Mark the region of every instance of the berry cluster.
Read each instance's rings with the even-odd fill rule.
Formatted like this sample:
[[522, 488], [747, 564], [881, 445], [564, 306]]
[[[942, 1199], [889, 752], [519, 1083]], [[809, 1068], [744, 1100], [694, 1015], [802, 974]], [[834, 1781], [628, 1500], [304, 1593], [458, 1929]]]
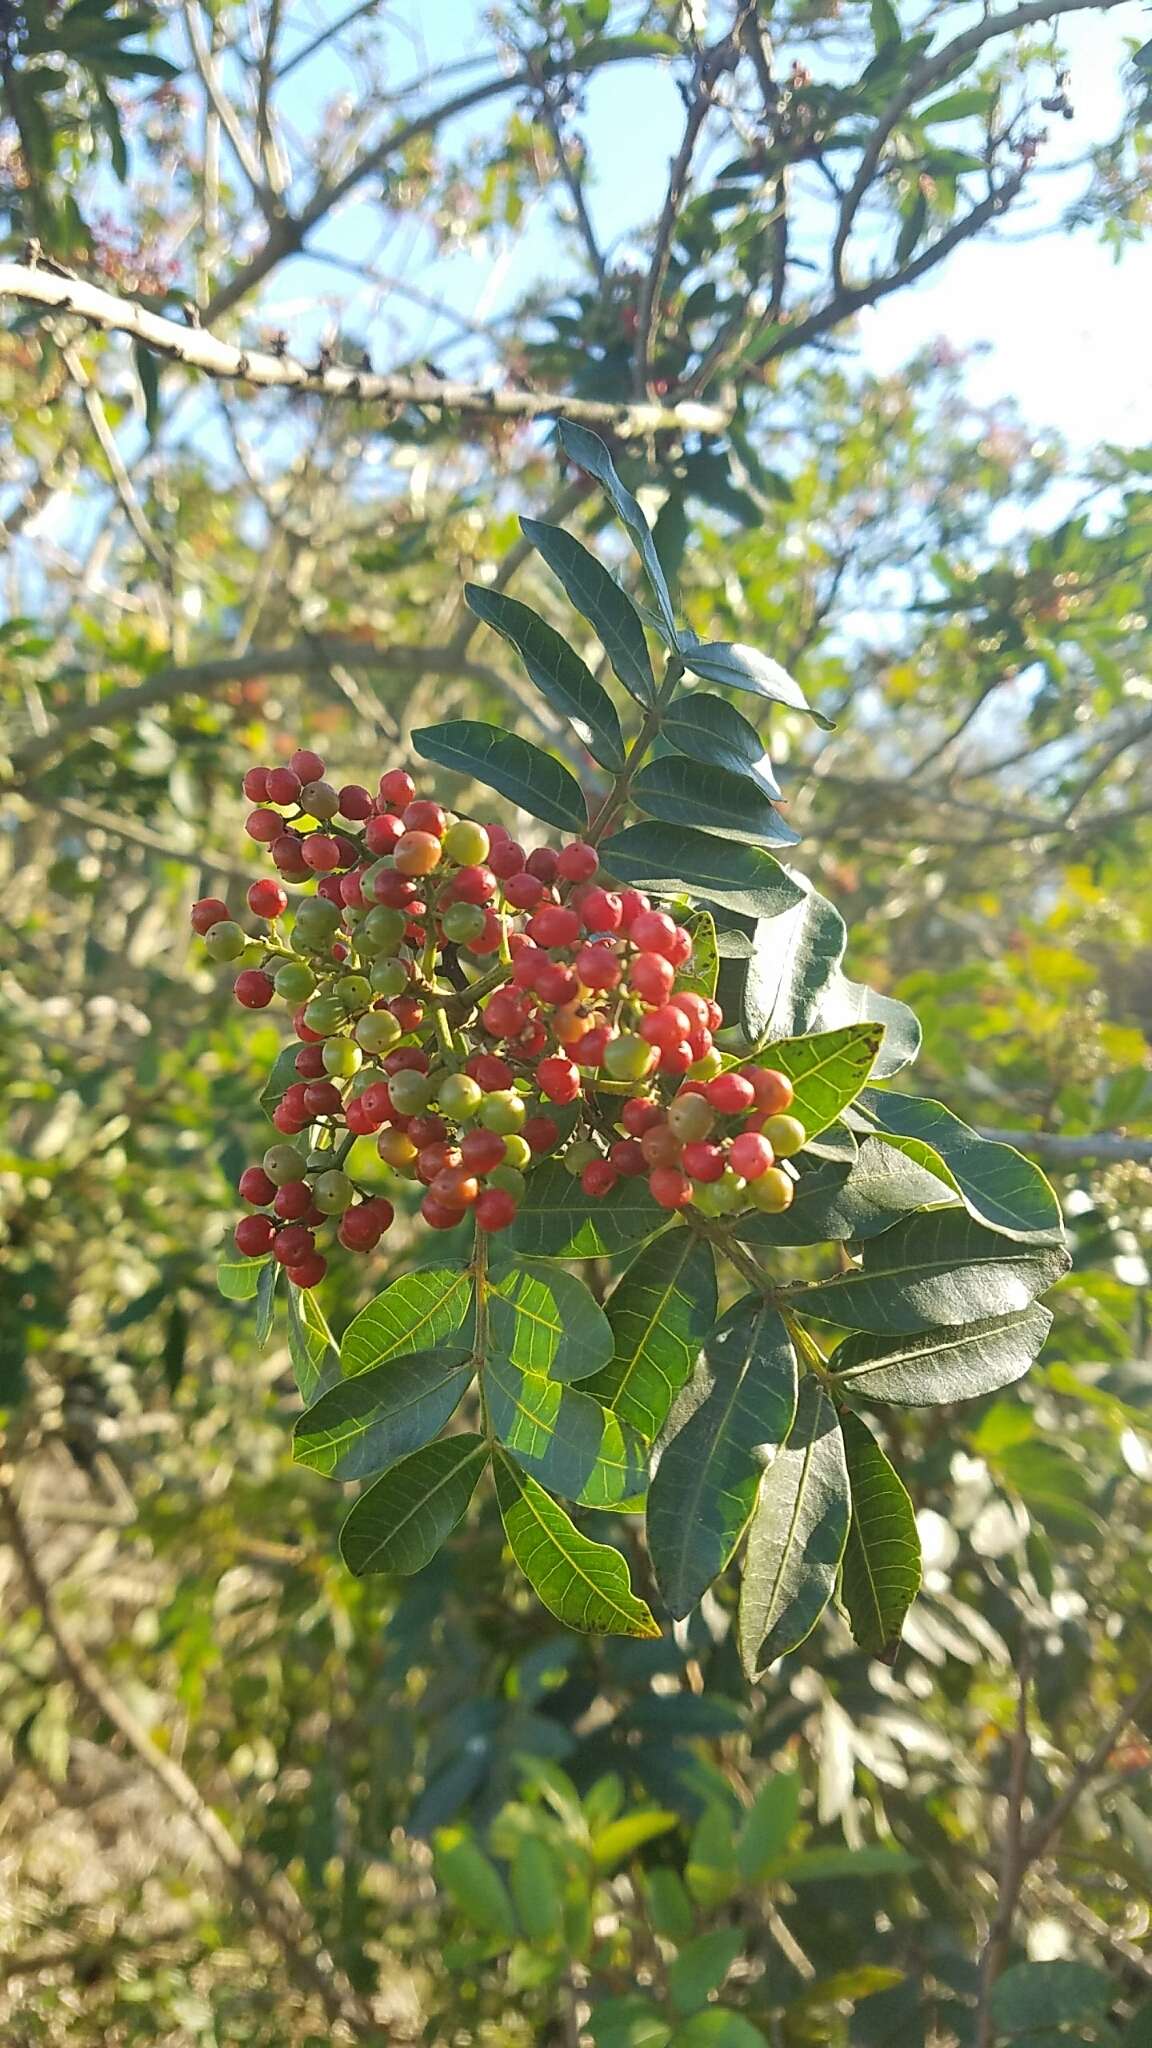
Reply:
[[[251, 937], [218, 898], [197, 902], [191, 920], [213, 959], [237, 964], [236, 1001], [258, 1011], [280, 996], [294, 1008], [296, 1078], [280, 1097], [272, 1119], [283, 1138], [242, 1175], [238, 1190], [254, 1211], [236, 1225], [236, 1246], [246, 1256], [273, 1254], [298, 1286], [314, 1286], [327, 1269], [315, 1233], [330, 1222], [346, 1250], [370, 1252], [394, 1220], [393, 1203], [349, 1170], [355, 1141], [374, 1137], [380, 1158], [395, 1176], [424, 1185], [420, 1214], [432, 1229], [450, 1229], [471, 1212], [482, 1231], [499, 1232], [513, 1222], [532, 1162], [559, 1151], [587, 1195], [606, 1196], [623, 1176], [644, 1175], [658, 1204], [718, 1216], [749, 1207], [779, 1211], [792, 1202], [794, 1179], [781, 1164], [806, 1143], [786, 1075], [761, 1066], [728, 1067], [713, 1040], [724, 1019], [717, 1003], [691, 986], [693, 935], [640, 890], [605, 886], [595, 848], [580, 841], [527, 852], [502, 826], [449, 815], [397, 768], [381, 776], [377, 792], [325, 782], [323, 760], [303, 748], [284, 766], [247, 771], [248, 836], [267, 848], [282, 880], [258, 879], [247, 890], [248, 911], [265, 929]], [[287, 882], [316, 877], [315, 894], [297, 899], [289, 931]]]

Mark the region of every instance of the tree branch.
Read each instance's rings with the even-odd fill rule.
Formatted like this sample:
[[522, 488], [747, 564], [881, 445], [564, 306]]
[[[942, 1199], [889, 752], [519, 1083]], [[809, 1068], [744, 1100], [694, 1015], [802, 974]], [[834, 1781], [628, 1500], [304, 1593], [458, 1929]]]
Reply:
[[381, 374], [339, 365], [309, 367], [295, 357], [245, 349], [221, 340], [202, 327], [186, 327], [81, 279], [39, 265], [0, 262], [0, 298], [8, 297], [72, 314], [92, 328], [125, 333], [156, 353], [208, 375], [266, 389], [280, 389], [381, 406], [394, 412], [413, 405], [442, 413], [531, 421], [564, 416], [627, 438], [661, 431], [719, 433], [727, 426], [729, 414], [720, 406], [689, 402], [669, 405], [590, 400], [487, 383], [463, 383], [425, 375]]
[[1152, 1139], [1130, 1138], [1120, 1134], [1109, 1133], [1068, 1136], [1028, 1130], [1007, 1130], [977, 1127], [980, 1136], [1009, 1145], [1055, 1165], [1074, 1165], [1080, 1163], [1152, 1165]]

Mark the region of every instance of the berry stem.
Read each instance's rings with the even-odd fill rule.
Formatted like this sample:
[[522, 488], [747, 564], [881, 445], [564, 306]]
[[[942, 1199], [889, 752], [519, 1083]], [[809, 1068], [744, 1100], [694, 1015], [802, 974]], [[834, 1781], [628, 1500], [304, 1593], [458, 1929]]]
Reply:
[[646, 712], [641, 726], [627, 753], [624, 766], [615, 779], [611, 790], [591, 823], [585, 836], [587, 843], [596, 845], [627, 804], [633, 780], [641, 765], [651, 743], [660, 730], [664, 711], [685, 671], [683, 660], [670, 653], [655, 702]]

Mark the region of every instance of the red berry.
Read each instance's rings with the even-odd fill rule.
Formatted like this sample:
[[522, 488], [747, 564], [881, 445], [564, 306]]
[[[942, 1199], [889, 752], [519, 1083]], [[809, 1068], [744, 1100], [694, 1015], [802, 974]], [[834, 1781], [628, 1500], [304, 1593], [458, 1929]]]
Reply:
[[564, 847], [558, 856], [556, 873], [559, 880], [575, 883], [587, 882], [598, 870], [599, 858], [595, 848], [583, 842], [575, 841]]
[[219, 899], [207, 898], [198, 900], [193, 906], [190, 915], [190, 921], [194, 931], [201, 936], [205, 935], [215, 924], [228, 919], [230, 914], [227, 905]]
[[659, 1206], [671, 1210], [679, 1210], [689, 1205], [692, 1199], [692, 1183], [675, 1165], [656, 1166], [649, 1175], [649, 1190]]
[[571, 1061], [560, 1056], [555, 1056], [541, 1061], [537, 1070], [536, 1079], [541, 1092], [555, 1103], [564, 1104], [574, 1101], [581, 1092], [581, 1079], [578, 1067]]
[[690, 1044], [684, 1040], [671, 1045], [666, 1045], [661, 1050], [659, 1065], [659, 1071], [677, 1077], [685, 1074], [694, 1062], [694, 1055]]
[[403, 834], [403, 827], [399, 818], [394, 813], [384, 813], [369, 818], [365, 828], [365, 844], [368, 851], [376, 857], [384, 856], [392, 853]]
[[361, 821], [371, 817], [373, 806], [373, 799], [370, 792], [361, 785], [349, 784], [341, 787], [338, 793], [340, 815], [348, 820]]
[[347, 1103], [344, 1113], [344, 1121], [349, 1132], [358, 1137], [373, 1135], [379, 1128], [379, 1120], [372, 1117], [365, 1108], [362, 1097], [354, 1097]]
[[672, 1005], [666, 1005], [648, 1012], [640, 1021], [637, 1034], [648, 1043], [663, 1049], [669, 1046], [679, 1045], [684, 1037], [684, 1015]]
[[334, 874], [325, 874], [317, 885], [316, 895], [332, 903], [338, 909], [343, 909], [343, 887], [341, 878]]
[[660, 1167], [675, 1164], [681, 1156], [681, 1145], [675, 1133], [666, 1122], [662, 1121], [645, 1131], [640, 1141], [645, 1160], [651, 1167]]
[[734, 1172], [748, 1181], [760, 1178], [776, 1161], [772, 1146], [761, 1134], [745, 1131], [732, 1140], [729, 1150], [729, 1160]]
[[574, 962], [575, 970], [580, 980], [587, 988], [597, 991], [605, 991], [613, 989], [619, 984], [622, 972], [621, 964], [610, 945], [596, 944], [583, 944], [577, 953]]
[[[511, 839], [498, 843], [494, 842], [490, 849], [488, 864], [495, 875], [503, 882], [524, 871], [526, 857], [524, 848]], [[495, 828], [489, 827], [490, 837]]]
[[306, 1022], [304, 1012], [306, 1006], [302, 1005], [293, 1014], [293, 1028], [297, 1038], [307, 1045], [317, 1044], [322, 1041], [323, 1035], [313, 1030]]
[[692, 1180], [708, 1183], [717, 1181], [723, 1177], [725, 1166], [724, 1154], [719, 1146], [707, 1141], [696, 1141], [685, 1144], [681, 1157], [682, 1168]]
[[424, 1014], [424, 1007], [417, 997], [403, 996], [396, 998], [387, 1006], [404, 1033], [416, 1030], [422, 1021]]
[[516, 934], [523, 943], [514, 950], [511, 980], [516, 987], [525, 990], [535, 990], [535, 978], [541, 967], [548, 963], [545, 955], [525, 934]]
[[442, 839], [447, 823], [446, 815], [440, 804], [427, 800], [409, 801], [403, 812], [403, 822], [406, 832], [416, 832]]
[[269, 769], [266, 780], [267, 800], [282, 806], [287, 806], [295, 803], [300, 795], [301, 779], [289, 766]]
[[476, 1203], [474, 1212], [477, 1224], [484, 1232], [498, 1232], [508, 1227], [514, 1220], [516, 1213], [516, 1204], [512, 1196], [504, 1189], [488, 1188], [481, 1193]]
[[302, 880], [308, 877], [309, 870], [303, 858], [303, 842], [300, 835], [292, 831], [284, 831], [271, 842], [270, 851], [273, 861], [281, 875], [287, 880]]
[[248, 799], [255, 803], [262, 803], [268, 800], [268, 781], [269, 769], [264, 766], [254, 766], [245, 773], [242, 783], [243, 792]]
[[692, 957], [693, 945], [691, 934], [682, 926], [676, 925], [672, 937], [668, 941], [665, 948], [665, 957], [677, 968], [682, 967]]
[[456, 900], [473, 905], [485, 905], [498, 893], [498, 884], [496, 875], [489, 866], [472, 864], [459, 868], [453, 879], [451, 894]]
[[365, 1114], [377, 1124], [381, 1123], [390, 1115], [391, 1105], [386, 1084], [382, 1082], [372, 1082], [358, 1099], [362, 1105]]
[[581, 1171], [580, 1184], [583, 1192], [592, 1197], [596, 1198], [608, 1195], [617, 1184], [619, 1176], [616, 1167], [607, 1159], [596, 1159], [589, 1162]]
[[273, 1110], [272, 1120], [276, 1128], [286, 1135], [293, 1136], [305, 1129], [308, 1121], [307, 1114], [299, 1115], [281, 1101]]
[[287, 907], [288, 896], [279, 883], [271, 880], [258, 880], [250, 885], [247, 894], [249, 908], [254, 916], [270, 920], [282, 914]]
[[327, 1270], [327, 1261], [323, 1255], [318, 1252], [312, 1251], [296, 1265], [288, 1267], [287, 1272], [289, 1282], [302, 1289], [309, 1289], [316, 1286], [323, 1278]]
[[527, 872], [549, 886], [556, 881], [558, 869], [558, 855], [552, 848], [540, 847], [535, 849], [529, 854], [526, 864]]
[[643, 892], [631, 888], [627, 888], [620, 892], [620, 898], [622, 909], [622, 928], [629, 930], [635, 918], [651, 908], [650, 898]]
[[313, 833], [303, 842], [302, 857], [306, 865], [314, 872], [327, 875], [339, 867], [341, 858], [339, 845], [332, 836], [320, 833]]
[[415, 798], [416, 786], [409, 773], [400, 769], [395, 769], [387, 772], [380, 778], [379, 793], [386, 803], [396, 810], [404, 810]]
[[256, 1207], [263, 1207], [272, 1201], [276, 1193], [276, 1187], [261, 1166], [254, 1165], [245, 1169], [241, 1175], [238, 1184], [238, 1192], [244, 1201]]
[[597, 887], [590, 889], [580, 897], [579, 912], [582, 924], [587, 931], [608, 933], [619, 930], [623, 921], [623, 903], [619, 895]]
[[418, 899], [419, 892], [414, 882], [402, 874], [385, 870], [375, 876], [370, 886], [374, 902], [388, 908], [407, 908]]
[[756, 1108], [765, 1114], [777, 1114], [787, 1111], [791, 1106], [794, 1096], [793, 1084], [787, 1075], [779, 1071], [751, 1065], [742, 1071], [753, 1089]]
[[540, 907], [530, 919], [527, 929], [530, 937], [540, 946], [547, 948], [571, 946], [580, 936], [580, 920], [576, 913], [566, 905], [546, 904]]
[[469, 1132], [462, 1141], [460, 1151], [462, 1164], [472, 1173], [486, 1173], [504, 1160], [506, 1149], [504, 1136], [484, 1129], [477, 1129]]
[[675, 971], [670, 962], [657, 951], [647, 950], [638, 953], [629, 964], [628, 983], [646, 1002], [662, 1005], [667, 1001], [674, 983]]
[[474, 955], [481, 956], [493, 953], [499, 949], [503, 934], [503, 922], [497, 913], [489, 908], [485, 910], [485, 922], [480, 934], [469, 942], [467, 950]]
[[364, 1210], [371, 1212], [378, 1222], [381, 1234], [391, 1228], [395, 1218], [394, 1206], [388, 1198], [382, 1195], [375, 1195], [361, 1205]]
[[465, 1212], [463, 1208], [445, 1205], [429, 1191], [421, 1203], [421, 1214], [425, 1221], [434, 1229], [446, 1230], [456, 1227], [463, 1219]]
[[536, 876], [526, 871], [512, 875], [504, 884], [503, 892], [506, 902], [515, 909], [522, 911], [532, 910], [543, 901], [546, 894], [545, 884]]
[[260, 1009], [268, 1006], [275, 994], [272, 979], [260, 969], [249, 969], [241, 972], [234, 982], [234, 992], [236, 999], [242, 1006], [252, 1009]]
[[289, 766], [301, 784], [318, 781], [323, 777], [325, 768], [324, 760], [311, 749], [297, 749], [290, 758]]
[[578, 1065], [596, 1067], [602, 1064], [606, 1048], [611, 1035], [608, 1025], [596, 1025], [589, 1029], [579, 1040], [574, 1049], [578, 1056]]
[[244, 1257], [255, 1257], [265, 1254], [273, 1242], [274, 1228], [270, 1220], [261, 1214], [241, 1217], [234, 1229], [234, 1241], [237, 1249]]
[[634, 1177], [647, 1172], [647, 1163], [644, 1156], [641, 1144], [635, 1139], [623, 1139], [614, 1141], [609, 1150], [609, 1159], [619, 1175], [626, 1177]]
[[558, 1126], [553, 1118], [546, 1114], [526, 1119], [520, 1134], [528, 1145], [534, 1156], [544, 1156], [553, 1150], [559, 1139], [560, 1134]]
[[663, 1122], [664, 1112], [659, 1104], [643, 1097], [630, 1098], [624, 1105], [619, 1120], [631, 1137], [641, 1138], [646, 1131]]
[[436, 1176], [430, 1186], [430, 1193], [446, 1207], [466, 1208], [472, 1206], [478, 1198], [480, 1190], [478, 1182], [461, 1165], [446, 1168]]
[[419, 1152], [416, 1162], [416, 1175], [429, 1188], [441, 1173], [461, 1164], [462, 1155], [457, 1147], [441, 1141], [426, 1145]]
[[520, 997], [512, 989], [503, 988], [495, 990], [485, 1004], [481, 1013], [481, 1019], [485, 1029], [497, 1038], [514, 1038], [523, 1030], [528, 1022], [528, 1011]]
[[338, 1087], [331, 1080], [324, 1079], [306, 1084], [304, 1095], [304, 1106], [306, 1114], [311, 1117], [340, 1115], [343, 1107], [343, 1101]]
[[386, 1074], [394, 1075], [402, 1071], [425, 1073], [429, 1072], [429, 1057], [420, 1047], [406, 1047], [402, 1046], [387, 1055], [382, 1063]]
[[312, 1231], [301, 1222], [293, 1222], [285, 1225], [276, 1232], [271, 1242], [272, 1255], [278, 1262], [287, 1266], [298, 1264], [315, 1248]]
[[275, 811], [264, 809], [254, 809], [248, 816], [245, 822], [245, 830], [248, 836], [259, 843], [270, 844], [283, 833], [283, 822]]
[[340, 884], [343, 905], [360, 909], [368, 907], [363, 894], [363, 877], [365, 870], [354, 867], [351, 871], [342, 876]]
[[382, 1232], [380, 1224], [368, 1203], [361, 1203], [347, 1210], [341, 1218], [337, 1233], [339, 1241], [346, 1249], [365, 1252], [372, 1250], [378, 1242]]
[[728, 1071], [717, 1076], [707, 1084], [704, 1090], [705, 1098], [711, 1106], [721, 1114], [737, 1114], [747, 1111], [756, 1098], [753, 1086], [742, 1073]]
[[303, 1220], [311, 1212], [312, 1196], [310, 1185], [303, 1181], [289, 1182], [276, 1190], [273, 1206], [278, 1218], [285, 1222]]
[[683, 1013], [690, 1029], [709, 1029], [709, 1008], [707, 1000], [693, 990], [678, 991], [670, 998], [673, 1005]]
[[551, 1007], [559, 1007], [575, 1001], [580, 992], [579, 981], [571, 969], [559, 963], [545, 958], [537, 970], [534, 983], [535, 990], [542, 1002]]
[[488, 1053], [479, 1053], [471, 1056], [466, 1063], [465, 1071], [476, 1080], [486, 1093], [499, 1092], [510, 1087], [514, 1079], [514, 1071], [507, 1061], [497, 1055]]

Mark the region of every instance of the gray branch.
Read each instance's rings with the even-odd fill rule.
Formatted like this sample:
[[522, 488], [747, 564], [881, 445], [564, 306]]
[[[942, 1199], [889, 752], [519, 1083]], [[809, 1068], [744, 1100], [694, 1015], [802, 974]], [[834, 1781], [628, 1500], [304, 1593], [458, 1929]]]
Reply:
[[1067, 1135], [1025, 1130], [1011, 1130], [977, 1127], [980, 1136], [1012, 1146], [1041, 1160], [1057, 1165], [1073, 1166], [1082, 1163], [1152, 1165], [1152, 1139], [1133, 1138], [1119, 1133]]

